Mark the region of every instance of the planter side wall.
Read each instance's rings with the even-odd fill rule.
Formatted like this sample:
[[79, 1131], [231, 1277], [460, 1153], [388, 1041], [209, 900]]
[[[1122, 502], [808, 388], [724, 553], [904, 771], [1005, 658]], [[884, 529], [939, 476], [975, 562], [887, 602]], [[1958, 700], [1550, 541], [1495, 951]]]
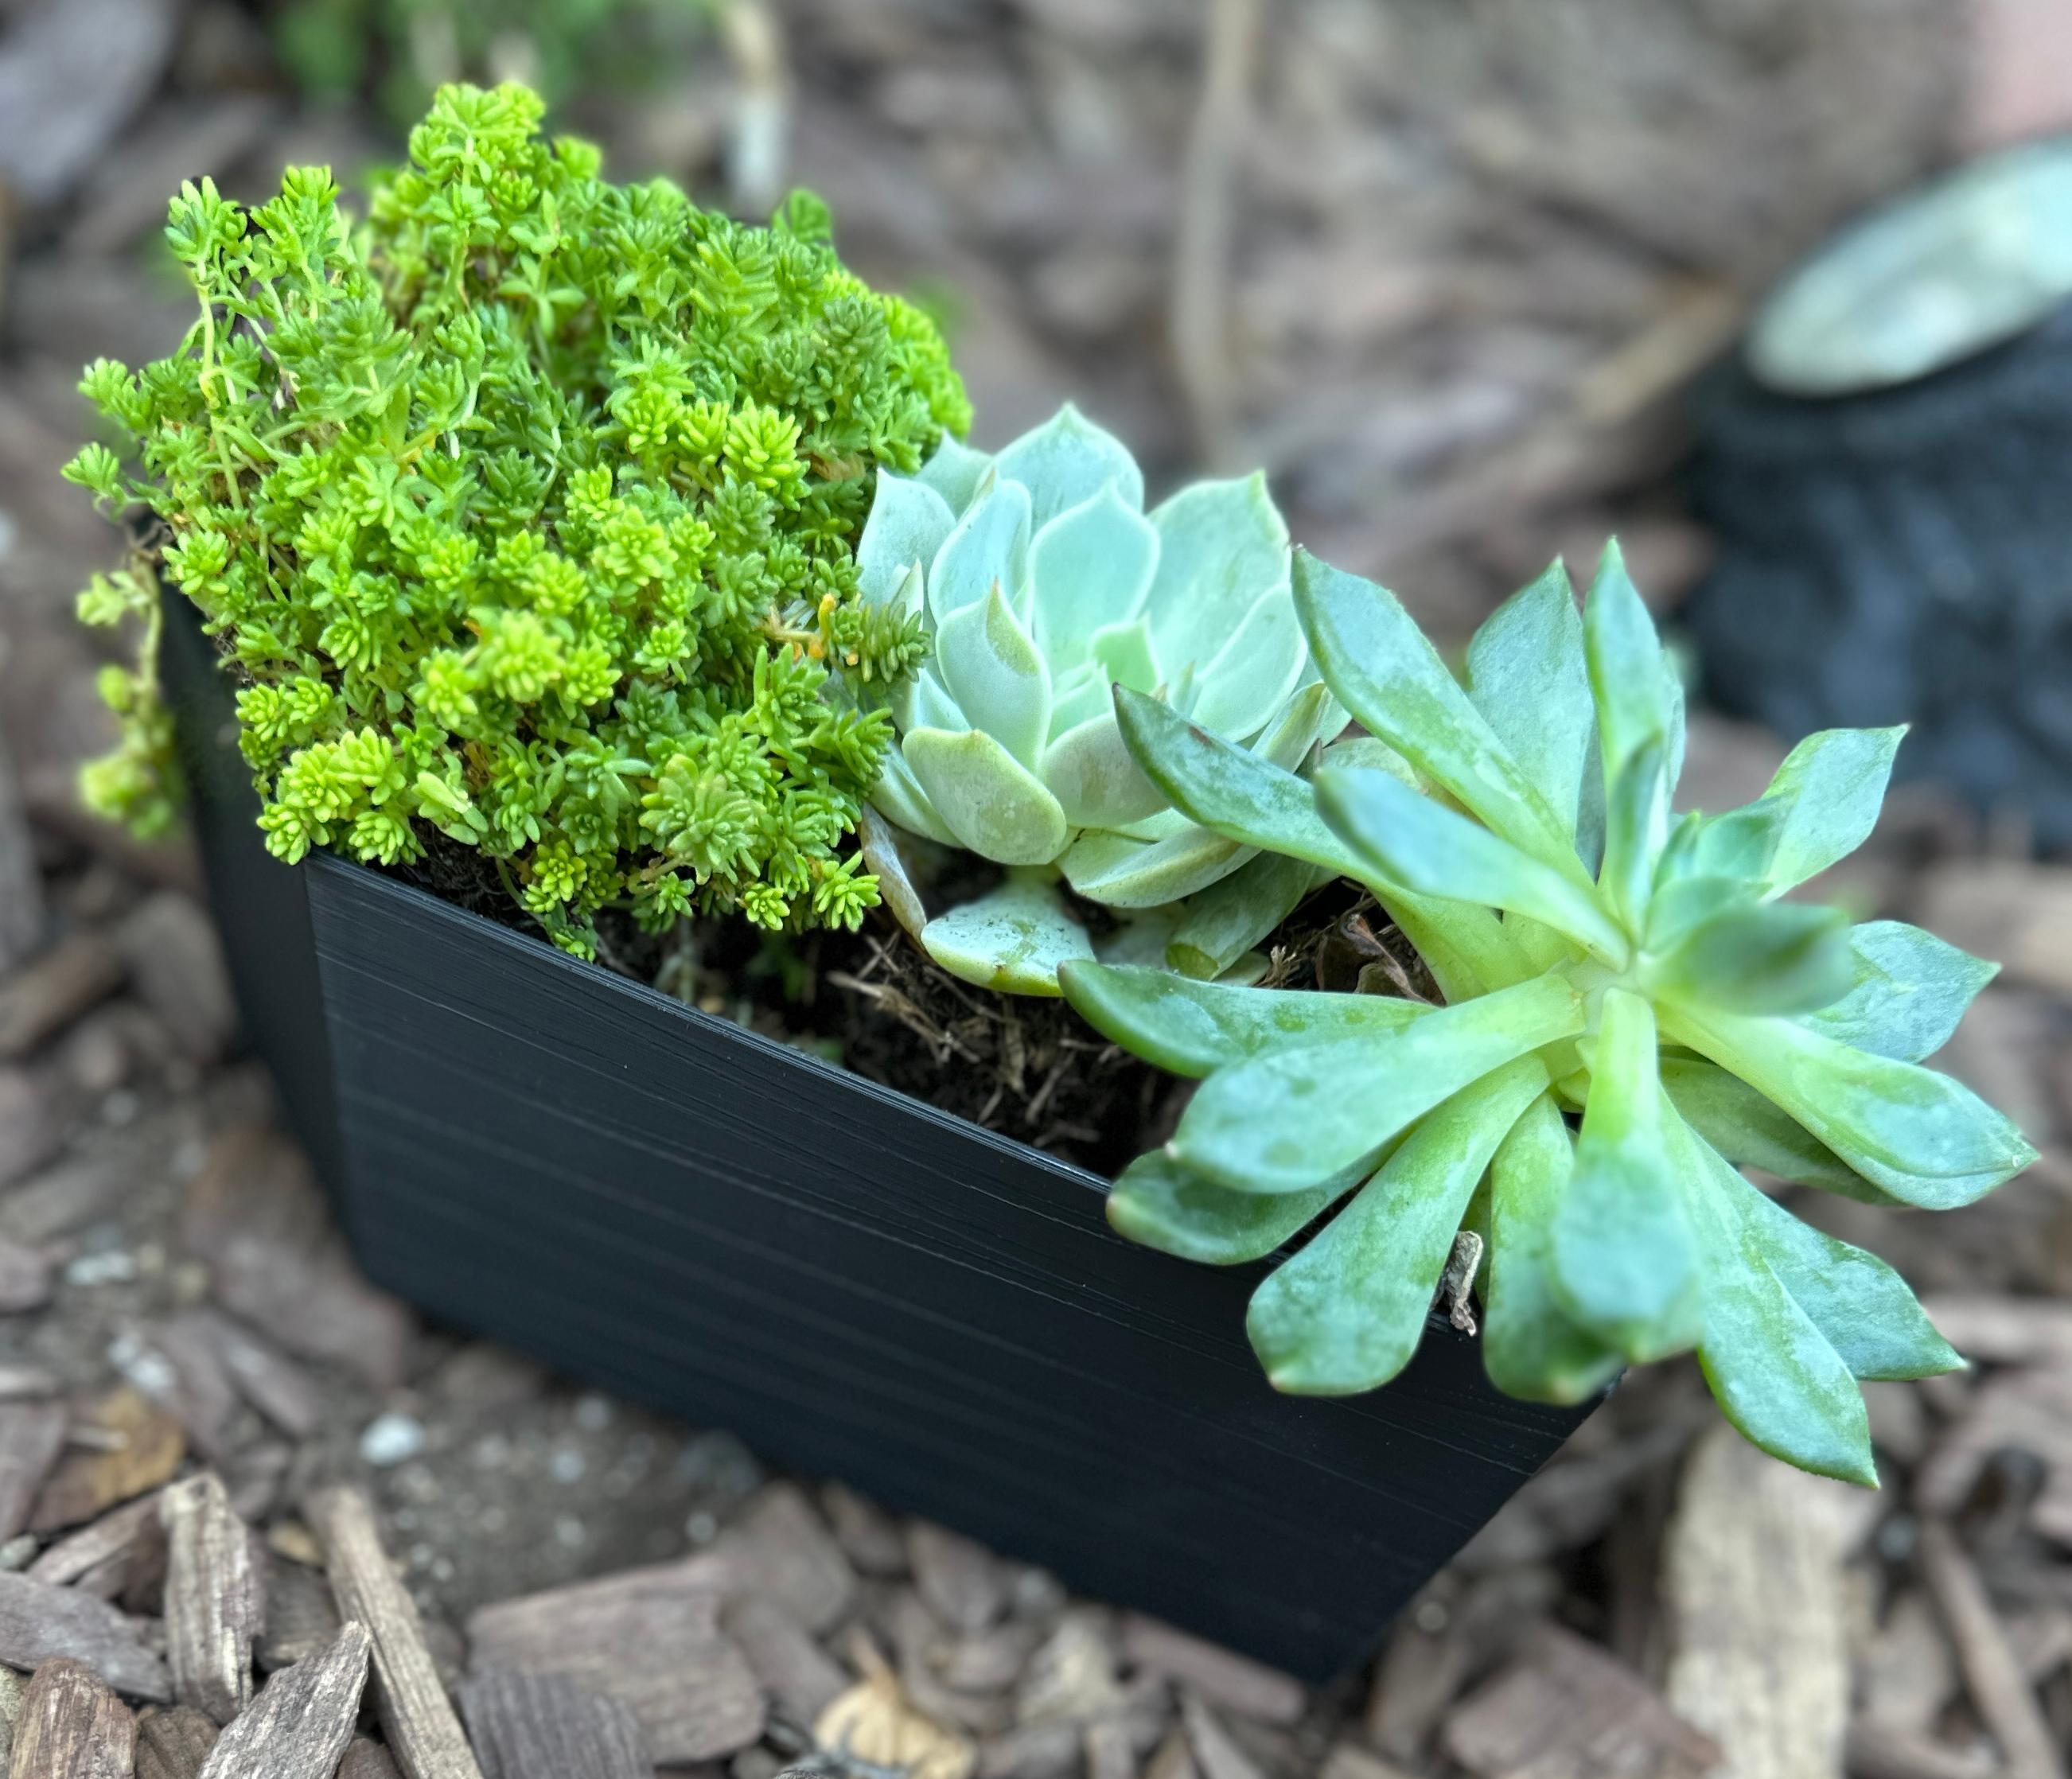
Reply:
[[426, 1309], [699, 1423], [728, 1426], [754, 1446], [1051, 1567], [1079, 1588], [1144, 1608], [1309, 1678], [1328, 1678], [1367, 1653], [1395, 1612], [1556, 1449], [1582, 1415], [1516, 1403], [1492, 1391], [1473, 1342], [1435, 1321], [1412, 1368], [1388, 1389], [1361, 1399], [1309, 1402], [1273, 1393], [1244, 1339], [1244, 1306], [1259, 1272], [1197, 1268], [1126, 1243], [1107, 1229], [1096, 1178], [603, 972], [384, 877], [319, 856], [305, 871], [337, 1083], [347, 1220], [371, 1273]]

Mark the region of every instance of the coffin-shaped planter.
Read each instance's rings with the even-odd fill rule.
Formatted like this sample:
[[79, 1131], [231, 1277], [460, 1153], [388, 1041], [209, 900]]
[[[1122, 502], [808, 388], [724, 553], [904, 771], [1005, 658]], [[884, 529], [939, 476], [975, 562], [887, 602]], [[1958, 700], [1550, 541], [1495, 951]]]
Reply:
[[762, 1452], [944, 1522], [1110, 1600], [1142, 1608], [1312, 1679], [1330, 1678], [1371, 1652], [1396, 1612], [1553, 1452], [1585, 1413], [1514, 1403], [1486, 1383], [1474, 1342], [1436, 1317], [1412, 1366], [1389, 1388], [1359, 1399], [1309, 1401], [1274, 1393], [1245, 1341], [1244, 1309], [1262, 1269], [1207, 1270], [1131, 1245], [1107, 1228], [1100, 1178], [597, 968], [378, 873], [319, 853], [292, 870], [263, 852], [224, 684], [183, 602], [171, 601], [165, 673], [180, 720], [211, 891], [248, 1024], [369, 1274], [434, 1316], [504, 1341], [573, 1374], [702, 1424], [729, 1427]]

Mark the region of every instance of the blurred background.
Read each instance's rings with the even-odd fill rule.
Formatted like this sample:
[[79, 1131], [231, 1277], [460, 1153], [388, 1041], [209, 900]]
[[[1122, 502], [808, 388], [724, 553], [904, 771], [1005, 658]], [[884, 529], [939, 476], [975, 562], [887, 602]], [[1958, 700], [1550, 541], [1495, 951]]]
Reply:
[[[1943, 1061], [2021, 1119], [2046, 1160], [1992, 1202], [1934, 1223], [1827, 1201], [1819, 1221], [1893, 1257], [1984, 1367], [1966, 1378], [1872, 1388], [1878, 1440], [1896, 1486], [1845, 1511], [1689, 1448], [1708, 1420], [1688, 1371], [1632, 1386], [1399, 1633], [1373, 1694], [1300, 1707], [1404, 1769], [1577, 1774], [1609, 1765], [1536, 1766], [1462, 1703], [1541, 1617], [1584, 1633], [1639, 1692], [1532, 1658], [1650, 1752], [1621, 1773], [1712, 1771], [1657, 1715], [1661, 1691], [1750, 1775], [1839, 1772], [1843, 1756], [1745, 1762], [1734, 1712], [1677, 1665], [1695, 1619], [1726, 1609], [1702, 1528], [1737, 1513], [1781, 1549], [1775, 1623], [1745, 1599], [1726, 1618], [1742, 1657], [1770, 1647], [1833, 1681], [1807, 1748], [1848, 1717], [1852, 1772], [1921, 1779], [2062, 1775], [2072, 1713], [2072, 1178], [2062, 1161], [2072, 1063], [2072, 8], [2063, 0], [0, 0], [0, 1236], [52, 1257], [32, 1318], [0, 1313], [0, 1337], [80, 1389], [158, 1300], [79, 1263], [165, 1239], [170, 1211], [31, 1188], [145, 1129], [215, 1129], [230, 1040], [193, 1011], [212, 991], [185, 856], [142, 852], [77, 814], [71, 776], [105, 735], [72, 597], [118, 541], [57, 471], [84, 435], [80, 366], [166, 351], [191, 313], [158, 238], [172, 186], [207, 173], [240, 197], [270, 194], [283, 162], [327, 162], [344, 181], [389, 158], [436, 81], [519, 76], [549, 93], [557, 125], [602, 140], [615, 176], [666, 173], [710, 203], [761, 216], [796, 182], [828, 197], [845, 257], [941, 314], [991, 445], [1074, 399], [1128, 439], [1159, 480], [1264, 464], [1301, 542], [1392, 585], [1448, 645], [1557, 553], [1585, 578], [1611, 532], [1690, 664], [1696, 701], [1687, 804], [1716, 807], [1757, 793], [1791, 739], [1829, 723], [1914, 721], [1901, 792], [1872, 847], [1824, 886], [1861, 912], [1912, 918], [2008, 966]], [[412, 1572], [450, 1607], [655, 1551], [600, 1509], [590, 1538], [484, 1540], [470, 1520]], [[483, 1401], [426, 1362], [342, 1387], [340, 1425], [401, 1420], [401, 1444], [339, 1448], [393, 1480]], [[114, 933], [126, 970], [23, 1023], [8, 872], [61, 930]], [[1291, 1754], [1256, 1728], [1239, 1738], [1259, 1770], [1314, 1771], [1315, 1737]], [[560, 1398], [541, 1397], [539, 1441], [608, 1438]]]

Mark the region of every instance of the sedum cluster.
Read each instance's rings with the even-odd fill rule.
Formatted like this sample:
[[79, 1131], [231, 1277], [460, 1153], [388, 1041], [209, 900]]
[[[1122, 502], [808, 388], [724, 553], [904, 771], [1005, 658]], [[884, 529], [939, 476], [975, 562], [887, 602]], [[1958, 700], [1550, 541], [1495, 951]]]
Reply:
[[1289, 769], [1344, 723], [1310, 661], [1290, 591], [1288, 532], [1260, 476], [1195, 483], [1145, 513], [1143, 475], [1126, 447], [1070, 408], [989, 457], [948, 438], [915, 478], [882, 475], [857, 556], [865, 596], [885, 613], [926, 627], [933, 644], [919, 670], [886, 701], [899, 734], [873, 796], [878, 810], [899, 828], [1011, 869], [998, 890], [927, 921], [919, 936], [938, 963], [963, 978], [1009, 992], [1055, 995], [1060, 963], [1095, 955], [1095, 942], [1059, 893], [1060, 879], [1081, 898], [1119, 911], [1123, 943], [1195, 975], [1217, 976], [1278, 924], [1314, 881], [1314, 871], [1207, 832], [1179, 813], [1130, 757], [1113, 711], [1114, 688], [1126, 687]]
[[1215, 1263], [1260, 1259], [1320, 1225], [1257, 1288], [1248, 1317], [1251, 1340], [1276, 1386], [1320, 1395], [1367, 1391], [1396, 1375], [1416, 1347], [1458, 1230], [1486, 1242], [1485, 1362], [1499, 1387], [1530, 1399], [1581, 1401], [1626, 1364], [1695, 1349], [1724, 1411], [1759, 1447], [1811, 1471], [1875, 1481], [1860, 1379], [1922, 1377], [1959, 1363], [1890, 1267], [1801, 1221], [1743, 1177], [1741, 1165], [1873, 1202], [1945, 1210], [1971, 1202], [2035, 1158], [2014, 1125], [1952, 1078], [1923, 1067], [1993, 970], [1920, 930], [1781, 898], [1862, 844], [1877, 819], [1899, 731], [1827, 731], [1800, 744], [1758, 801], [1721, 815], [1671, 814], [1684, 733], [1677, 680], [1614, 549], [1581, 615], [1558, 568], [1503, 606], [1475, 637], [1460, 684], [1387, 591], [1300, 557], [1296, 603], [1326, 683], [1368, 732], [1364, 758], [1300, 779], [1127, 691], [1118, 695], [1132, 751], [1179, 810], [1211, 831], [1350, 877], [1367, 886], [1424, 955], [1445, 1002], [1234, 988], [1141, 969], [1074, 963], [1063, 973], [1071, 1002], [1108, 1034], [1180, 1074], [1203, 1078], [1169, 1145], [1128, 1169], [1109, 1202], [1116, 1226], [1164, 1250]]
[[[624, 904], [652, 928], [689, 911], [739, 912], [764, 926], [856, 923], [878, 890], [842, 847], [886, 754], [890, 719], [823, 699], [829, 664], [874, 687], [898, 679], [926, 647], [917, 623], [860, 598], [853, 553], [879, 468], [912, 472], [969, 412], [935, 327], [913, 306], [866, 289], [832, 252], [824, 208], [801, 194], [766, 231], [700, 211], [669, 183], [609, 184], [590, 146], [540, 136], [541, 101], [523, 87], [444, 88], [410, 139], [409, 165], [375, 188], [367, 221], [350, 225], [323, 170], [290, 169], [276, 199], [250, 211], [189, 184], [172, 206], [167, 237], [199, 296], [199, 317], [176, 352], [139, 372], [97, 361], [82, 388], [130, 441], [136, 466], [97, 444], [66, 471], [111, 508], [149, 507], [156, 566], [195, 606], [237, 672], [242, 745], [262, 793], [268, 845], [289, 861], [318, 845], [389, 865], [420, 857], [433, 830], [487, 856], [557, 943], [587, 954], [601, 908]], [[147, 663], [142, 676], [109, 675], [107, 694], [128, 724], [122, 750], [87, 781], [99, 807], [146, 820], [165, 815], [163, 728]], [[81, 614], [98, 622], [154, 607], [152, 561], [91, 587]]]

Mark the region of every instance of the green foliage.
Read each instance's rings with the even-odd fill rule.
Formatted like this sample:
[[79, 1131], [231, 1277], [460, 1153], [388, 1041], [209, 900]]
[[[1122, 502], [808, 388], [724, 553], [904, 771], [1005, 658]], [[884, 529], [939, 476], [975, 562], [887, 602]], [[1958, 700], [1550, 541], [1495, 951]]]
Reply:
[[439, 84], [454, 80], [524, 80], [554, 105], [584, 84], [640, 84], [681, 61], [708, 33], [721, 0], [288, 0], [274, 11], [272, 34], [282, 64], [306, 92], [328, 98], [373, 95], [400, 126], [422, 115]]
[[1153, 1062], [1202, 1082], [1167, 1147], [1126, 1169], [1109, 1199], [1115, 1226], [1166, 1251], [1223, 1264], [1264, 1257], [1341, 1208], [1258, 1288], [1248, 1320], [1252, 1343], [1278, 1387], [1317, 1394], [1367, 1391], [1392, 1378], [1414, 1351], [1457, 1229], [1486, 1231], [1485, 1363], [1498, 1387], [1529, 1399], [1582, 1401], [1622, 1366], [1695, 1348], [1725, 1412], [1758, 1445], [1808, 1470], [1875, 1481], [1859, 1379], [1921, 1377], [1960, 1363], [1890, 1267], [1799, 1221], [1736, 1171], [1742, 1163], [1870, 1202], [1944, 1209], [1970, 1202], [2035, 1158], [2018, 1130], [1957, 1082], [1918, 1065], [1946, 1039], [1993, 969], [1918, 930], [1778, 899], [1861, 844], [1874, 825], [1899, 732], [1828, 732], [1802, 743], [1755, 803], [1720, 816], [1671, 813], [1684, 737], [1679, 686], [1614, 547], [1581, 614], [1558, 568], [1507, 603], [1476, 637], [1460, 684], [1387, 591], [1298, 555], [1294, 599], [1324, 682], [1370, 733], [1307, 783], [1125, 688], [1116, 691], [1123, 736], [1144, 770], [1186, 817], [1214, 835], [1358, 879], [1420, 949], [1447, 1005], [1186, 983], [1161, 972], [1077, 961], [1062, 972], [1067, 997], [1100, 1030]]
[[[823, 698], [830, 661], [858, 683], [894, 682], [926, 648], [917, 625], [861, 600], [853, 553], [878, 467], [911, 472], [969, 412], [937, 333], [911, 305], [870, 292], [820, 240], [701, 213], [670, 184], [610, 185], [587, 144], [538, 136], [539, 99], [509, 87], [446, 88], [411, 139], [411, 165], [375, 190], [367, 224], [350, 228], [324, 171], [290, 169], [277, 199], [248, 213], [204, 182], [174, 201], [167, 235], [199, 298], [200, 317], [175, 354], [138, 372], [101, 360], [81, 387], [130, 442], [138, 470], [90, 445], [66, 472], [112, 510], [140, 502], [159, 520], [164, 575], [195, 604], [240, 677], [241, 743], [263, 797], [269, 847], [290, 861], [317, 844], [384, 865], [417, 858], [434, 830], [497, 861], [524, 905], [562, 945], [587, 951], [597, 910], [618, 902], [657, 928], [688, 911], [740, 912], [766, 927], [857, 923], [877, 887], [840, 848], [887, 750], [890, 719]], [[126, 725], [121, 753], [89, 773], [88, 792], [109, 813], [159, 820], [170, 794], [153, 776], [165, 724], [146, 672], [109, 685]], [[88, 593], [81, 614], [100, 622], [153, 604], [149, 578], [135, 573]]]
[[[1294, 612], [1286, 529], [1260, 477], [1194, 484], [1145, 514], [1142, 475], [1124, 445], [1069, 407], [991, 458], [949, 441], [915, 479], [882, 476], [857, 555], [865, 595], [879, 609], [927, 626], [933, 645], [919, 672], [886, 701], [900, 737], [873, 801], [898, 828], [1013, 868], [1005, 887], [929, 922], [919, 937], [939, 963], [965, 979], [1009, 992], [1055, 995], [1059, 963], [1096, 955], [1096, 944], [1057, 892], [1060, 876], [1082, 897], [1125, 911], [1133, 928], [1121, 943], [1165, 955], [1171, 967], [1210, 977], [1227, 970], [1313, 886], [1315, 874], [1222, 839], [1187, 821], [1133, 762], [1113, 710], [1111, 688], [1125, 684], [1283, 766], [1294, 766], [1344, 721], [1318, 680]], [[1175, 905], [1214, 888], [1213, 903], [1184, 910]]]

